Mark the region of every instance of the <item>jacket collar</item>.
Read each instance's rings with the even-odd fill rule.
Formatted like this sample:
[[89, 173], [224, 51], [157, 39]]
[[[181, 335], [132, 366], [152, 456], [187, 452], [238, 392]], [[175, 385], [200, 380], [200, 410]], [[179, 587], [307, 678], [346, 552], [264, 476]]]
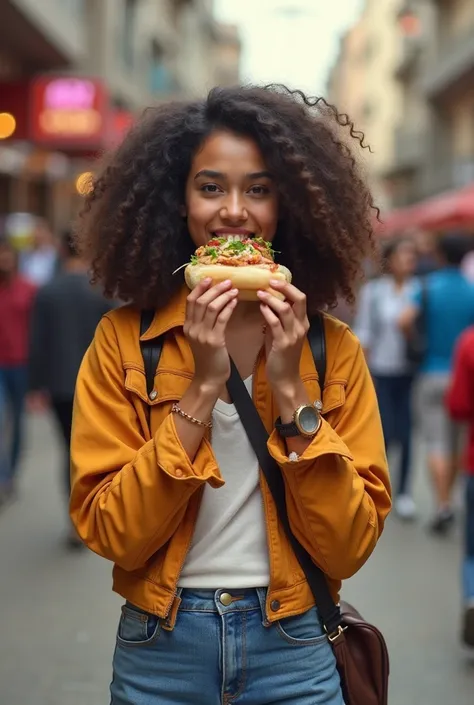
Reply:
[[160, 336], [172, 329], [176, 327], [183, 327], [186, 315], [186, 301], [189, 294], [189, 289], [184, 285], [180, 290], [170, 301], [166, 306], [155, 311], [154, 318], [149, 328], [140, 338], [141, 341], [146, 341]]

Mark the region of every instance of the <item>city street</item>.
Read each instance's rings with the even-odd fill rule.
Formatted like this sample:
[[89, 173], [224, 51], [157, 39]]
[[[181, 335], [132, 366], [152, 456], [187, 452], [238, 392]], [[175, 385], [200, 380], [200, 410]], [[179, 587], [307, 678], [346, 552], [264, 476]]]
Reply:
[[[26, 456], [19, 500], [0, 515], [0, 599], [2, 606], [0, 653], [0, 705], [106, 705], [120, 599], [111, 592], [110, 564], [88, 552], [69, 554], [62, 545], [65, 522], [59, 471], [60, 458], [56, 449], [50, 420], [46, 417], [30, 419], [28, 426], [29, 445]], [[430, 539], [424, 526], [430, 510], [430, 500], [419, 459], [417, 494], [422, 516], [416, 525], [402, 525], [392, 518], [374, 556], [362, 572], [345, 586], [344, 597], [357, 605], [360, 611], [383, 629], [389, 644], [392, 668], [390, 705], [472, 705], [474, 689], [474, 656], [471, 660], [459, 646], [459, 535], [443, 540]]]

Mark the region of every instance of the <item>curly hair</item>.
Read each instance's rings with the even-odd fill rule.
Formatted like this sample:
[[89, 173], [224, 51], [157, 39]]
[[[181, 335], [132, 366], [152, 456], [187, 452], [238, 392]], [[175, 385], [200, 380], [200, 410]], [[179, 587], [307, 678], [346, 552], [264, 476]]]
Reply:
[[351, 303], [367, 257], [373, 252], [373, 221], [378, 212], [350, 146], [366, 148], [363, 133], [357, 132], [349, 118], [321, 98], [308, 98], [300, 91], [293, 91], [280, 84], [262, 87], [213, 88], [205, 100], [170, 103], [147, 109], [116, 151], [106, 156], [82, 211], [77, 235], [81, 250], [91, 262], [93, 282], [101, 282], [105, 295], [130, 301], [143, 308], [164, 306], [182, 285], [182, 278], [171, 273], [188, 260], [195, 249], [182, 214], [187, 176], [195, 153], [209, 134], [218, 129], [225, 129], [252, 139], [257, 143], [277, 185], [280, 217], [273, 247], [282, 253], [276, 259], [292, 271], [294, 284], [307, 294], [308, 311], [334, 305], [340, 297]]

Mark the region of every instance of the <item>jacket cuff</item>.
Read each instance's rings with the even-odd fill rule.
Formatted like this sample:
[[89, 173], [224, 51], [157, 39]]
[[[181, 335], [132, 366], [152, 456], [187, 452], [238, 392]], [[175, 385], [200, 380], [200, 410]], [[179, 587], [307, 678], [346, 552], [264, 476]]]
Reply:
[[193, 462], [191, 462], [185, 450], [177, 433], [173, 415], [169, 415], [160, 426], [155, 435], [155, 446], [157, 450], [157, 456], [159, 465], [164, 472], [172, 478], [180, 482], [185, 482], [191, 480], [198, 481], [199, 484], [207, 482], [214, 488], [222, 487], [225, 483], [222, 477], [214, 454], [211, 445], [208, 440], [204, 438], [199, 447]]
[[267, 446], [270, 454], [280, 467], [285, 468], [303, 468], [308, 466], [315, 460], [321, 456], [329, 454], [335, 454], [353, 460], [353, 456], [346, 445], [326, 420], [322, 417], [321, 427], [298, 461], [290, 461], [288, 457], [288, 451], [285, 440], [281, 437], [276, 429], [274, 429], [268, 440]]

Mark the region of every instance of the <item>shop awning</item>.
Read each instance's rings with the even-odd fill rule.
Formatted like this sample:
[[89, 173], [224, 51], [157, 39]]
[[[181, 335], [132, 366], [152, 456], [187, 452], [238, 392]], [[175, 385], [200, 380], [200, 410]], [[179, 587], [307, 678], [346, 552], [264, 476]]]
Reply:
[[396, 235], [409, 228], [420, 228], [430, 230], [445, 230], [457, 228], [465, 228], [474, 229], [474, 182], [459, 190], [446, 192], [409, 207], [392, 211], [382, 216], [382, 224], [377, 225], [377, 233], [382, 237], [390, 237]]

